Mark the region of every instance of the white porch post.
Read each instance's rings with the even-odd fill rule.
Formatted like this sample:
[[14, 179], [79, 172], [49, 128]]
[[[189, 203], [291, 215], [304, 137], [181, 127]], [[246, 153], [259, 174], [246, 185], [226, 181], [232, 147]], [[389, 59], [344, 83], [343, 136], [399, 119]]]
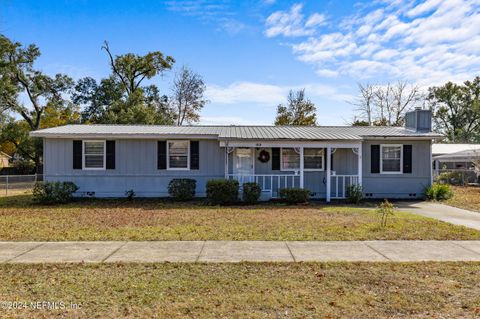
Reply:
[[331, 148], [329, 145], [327, 148], [327, 152], [326, 156], [327, 160], [326, 175], [326, 202], [330, 202], [331, 200]]
[[225, 179], [228, 179], [228, 169], [229, 163], [228, 156], [229, 158], [228, 148], [228, 144], [229, 143], [225, 144], [225, 162], [224, 160], [225, 166]]
[[358, 185], [362, 186], [362, 173], [363, 169], [362, 160], [362, 143], [360, 143], [358, 149]]
[[304, 147], [302, 147], [304, 146], [300, 147], [300, 188], [304, 189]]

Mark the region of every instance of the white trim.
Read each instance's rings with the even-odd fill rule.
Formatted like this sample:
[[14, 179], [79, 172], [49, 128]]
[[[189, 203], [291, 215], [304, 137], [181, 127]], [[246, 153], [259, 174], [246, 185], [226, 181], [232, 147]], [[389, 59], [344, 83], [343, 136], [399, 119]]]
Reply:
[[[166, 151], [167, 162], [167, 166], [166, 170], [175, 171], [189, 171], [190, 169], [190, 140], [167, 140]], [[187, 167], [185, 168], [170, 168], [170, 164], [169, 147], [169, 143], [171, 142], [187, 142]]]
[[[326, 181], [326, 202], [330, 202], [331, 200], [331, 160], [327, 160], [326, 175], [327, 180]], [[331, 147], [327, 147], [327, 153], [326, 155], [328, 159], [331, 159]]]
[[[299, 187], [303, 189], [304, 187], [304, 147], [300, 147], [300, 183]], [[322, 166], [323, 168], [323, 163]]]
[[286, 171], [290, 172], [295, 171], [293, 172], [298, 172], [300, 169], [301, 164], [300, 164], [302, 160], [301, 155], [297, 153], [299, 156], [299, 167], [295, 168], [284, 169], [283, 166], [283, 149], [293, 149], [295, 153], [295, 147], [281, 147], [280, 150], [280, 171]]
[[357, 157], [358, 155], [358, 173], [357, 171], [358, 177], [358, 183], [361, 187], [363, 182], [363, 180], [362, 182], [363, 176], [362, 177], [363, 171], [363, 159], [362, 148], [362, 144], [360, 144], [358, 148], [358, 152]]
[[[380, 147], [380, 174], [403, 174], [403, 144], [381, 144]], [[400, 171], [388, 171], [384, 172], [383, 169], [383, 148], [386, 147], [400, 147]]]
[[[329, 142], [303, 141], [287, 140], [289, 141], [270, 141], [228, 141], [228, 146], [235, 147], [243, 147], [266, 148], [278, 147], [291, 148], [298, 148], [302, 146], [309, 148], [325, 148], [329, 146], [333, 148], [348, 148], [357, 147], [363, 140], [359, 140], [354, 142], [350, 141], [344, 142], [335, 141]], [[220, 147], [224, 147], [227, 143], [223, 141], [219, 141]]]
[[[82, 140], [82, 170], [106, 170], [106, 140]], [[88, 142], [103, 142], [103, 167], [95, 168], [91, 168], [85, 167], [85, 155], [86, 157], [85, 148], [86, 150], [85, 143]]]

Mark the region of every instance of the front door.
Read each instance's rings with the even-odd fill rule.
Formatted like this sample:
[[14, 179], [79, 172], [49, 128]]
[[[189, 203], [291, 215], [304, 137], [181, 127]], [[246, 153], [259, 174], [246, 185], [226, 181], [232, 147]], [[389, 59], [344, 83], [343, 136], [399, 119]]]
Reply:
[[236, 175], [251, 175], [253, 178], [254, 172], [254, 154], [253, 156], [254, 149], [248, 148], [236, 148], [234, 153], [233, 172]]

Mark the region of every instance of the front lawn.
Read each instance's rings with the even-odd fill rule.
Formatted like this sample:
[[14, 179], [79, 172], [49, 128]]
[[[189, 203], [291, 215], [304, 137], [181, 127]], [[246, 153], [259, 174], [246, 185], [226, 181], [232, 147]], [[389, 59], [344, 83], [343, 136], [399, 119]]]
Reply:
[[[387, 317], [430, 318], [472, 318], [480, 315], [480, 287], [478, 283], [480, 263], [423, 263], [411, 264], [389, 263], [277, 263], [206, 264], [165, 264], [53, 265], [15, 265], [5, 264], [0, 266], [0, 295], [3, 302], [16, 301], [26, 308], [8, 310], [1, 309], [4, 317], [39, 318], [65, 317], [86, 318], [311, 318], [383, 318]], [[77, 309], [51, 309], [32, 310], [30, 304], [44, 301], [61, 303], [68, 308], [72, 302]]]
[[464, 186], [451, 186], [454, 193], [454, 197], [450, 199], [445, 202], [446, 204], [457, 207], [473, 211], [480, 212], [480, 187]]
[[408, 213], [398, 212], [390, 219], [387, 228], [380, 227], [379, 217], [373, 209], [314, 204], [307, 206], [289, 206], [278, 204], [262, 204], [254, 206], [216, 207], [205, 206], [200, 203], [180, 204], [157, 200], [137, 200], [130, 202], [119, 200], [96, 200], [75, 202], [67, 205], [45, 206], [31, 204], [31, 197], [27, 195], [0, 198], [0, 240], [36, 241], [99, 240], [372, 240], [407, 239], [442, 240], [446, 239], [461, 240], [480, 239], [480, 231], [450, 224]]

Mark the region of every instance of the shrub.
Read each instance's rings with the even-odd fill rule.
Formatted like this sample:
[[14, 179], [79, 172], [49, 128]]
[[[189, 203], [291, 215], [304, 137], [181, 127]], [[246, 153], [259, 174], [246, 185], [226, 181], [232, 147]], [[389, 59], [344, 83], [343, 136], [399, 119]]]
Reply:
[[22, 159], [18, 159], [13, 162], [13, 165], [16, 170], [19, 174], [32, 174], [35, 170], [35, 162], [34, 162], [31, 160]]
[[293, 204], [304, 203], [308, 202], [310, 193], [310, 191], [306, 189], [296, 188], [285, 188], [279, 190], [279, 195], [281, 199], [288, 203]]
[[438, 183], [456, 185], [464, 185], [468, 182], [468, 178], [464, 172], [443, 172], [436, 177], [436, 180]]
[[34, 187], [33, 191], [33, 195], [34, 201], [45, 204], [62, 203], [69, 202], [72, 198], [73, 193], [77, 191], [78, 187], [72, 182], [37, 182]]
[[381, 220], [380, 221], [382, 227], [386, 227], [387, 226], [387, 222], [388, 216], [393, 216], [394, 214], [394, 207], [392, 203], [390, 203], [386, 198], [377, 208], [377, 212], [380, 216]]
[[256, 203], [259, 199], [261, 195], [261, 189], [259, 185], [257, 183], [253, 182], [248, 182], [250, 183], [244, 183], [243, 186], [243, 201], [247, 203], [252, 204]]
[[216, 179], [207, 181], [206, 187], [206, 193], [208, 202], [213, 205], [221, 205], [235, 203], [238, 199], [239, 189], [239, 185], [238, 181], [234, 180]]
[[169, 182], [168, 189], [169, 195], [176, 200], [181, 201], [186, 201], [190, 200], [194, 198], [196, 193], [196, 180], [184, 178], [178, 179], [173, 179]]
[[453, 193], [449, 184], [443, 184], [435, 183], [425, 189], [424, 193], [426, 198], [430, 200], [445, 200], [450, 198], [453, 197]]
[[126, 196], [128, 201], [132, 201], [136, 195], [136, 194], [133, 189], [131, 189], [125, 192], [125, 196]]
[[359, 204], [363, 197], [363, 191], [362, 186], [358, 185], [349, 185], [347, 188], [347, 202], [350, 203], [355, 204]]

